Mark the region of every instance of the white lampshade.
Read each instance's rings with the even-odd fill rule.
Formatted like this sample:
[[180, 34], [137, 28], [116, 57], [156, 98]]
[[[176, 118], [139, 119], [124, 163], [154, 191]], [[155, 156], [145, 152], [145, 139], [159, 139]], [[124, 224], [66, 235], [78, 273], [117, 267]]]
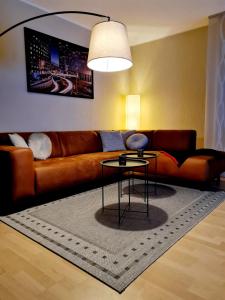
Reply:
[[136, 130], [140, 128], [140, 95], [127, 95], [126, 98], [126, 129], [131, 130], [135, 129]]
[[89, 47], [88, 63], [87, 64], [89, 68], [96, 71], [105, 72], [113, 72], [125, 70], [129, 68], [133, 65], [131, 55], [126, 28], [124, 24], [114, 21], [105, 21], [95, 25], [92, 30], [92, 32]]

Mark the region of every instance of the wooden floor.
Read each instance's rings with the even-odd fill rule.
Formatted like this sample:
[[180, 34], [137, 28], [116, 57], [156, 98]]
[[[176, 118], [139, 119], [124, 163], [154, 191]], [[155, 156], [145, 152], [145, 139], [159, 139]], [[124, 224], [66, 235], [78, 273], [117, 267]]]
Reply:
[[195, 300], [207, 299], [220, 300], [225, 300], [225, 201], [199, 224], [172, 247], [129, 286], [123, 293], [119, 294], [96, 279], [87, 274], [83, 271], [4, 224], [0, 222], [0, 300], [7, 300], [14, 299], [27, 300], [37, 299], [46, 300], [65, 300], [69, 299], [78, 300], [140, 300], [144, 299], [153, 300], [176, 300], [180, 299]]

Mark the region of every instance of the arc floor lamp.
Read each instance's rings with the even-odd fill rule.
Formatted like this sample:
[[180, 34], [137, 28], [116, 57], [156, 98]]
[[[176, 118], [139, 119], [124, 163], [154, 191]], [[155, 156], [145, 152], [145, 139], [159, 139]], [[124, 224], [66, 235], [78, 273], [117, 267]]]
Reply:
[[109, 16], [94, 13], [90, 12], [80, 11], [56, 11], [58, 12], [53, 12], [39, 15], [31, 18], [29, 18], [17, 23], [0, 33], [0, 37], [4, 36], [8, 32], [21, 25], [30, 21], [41, 18], [54, 15], [67, 14], [81, 14], [95, 16], [108, 19], [105, 21], [99, 22], [93, 26], [89, 45], [89, 49], [88, 60], [87, 64], [89, 68], [96, 71], [105, 72], [113, 72], [120, 71], [128, 69], [133, 65], [131, 56], [130, 47], [129, 48], [126, 26], [120, 22], [112, 21]]

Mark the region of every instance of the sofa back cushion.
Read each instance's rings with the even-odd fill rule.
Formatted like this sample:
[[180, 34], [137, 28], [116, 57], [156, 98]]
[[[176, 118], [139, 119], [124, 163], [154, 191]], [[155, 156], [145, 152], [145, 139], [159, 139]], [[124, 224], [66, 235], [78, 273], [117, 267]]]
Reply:
[[101, 140], [99, 134], [95, 131], [69, 131], [65, 132], [58, 132], [59, 138], [61, 144], [62, 152], [62, 156], [70, 156], [78, 154], [90, 153], [102, 151], [102, 145]]
[[170, 152], [181, 151], [192, 151], [196, 149], [196, 131], [194, 130], [155, 130], [152, 136], [151, 148], [157, 150], [172, 151]]

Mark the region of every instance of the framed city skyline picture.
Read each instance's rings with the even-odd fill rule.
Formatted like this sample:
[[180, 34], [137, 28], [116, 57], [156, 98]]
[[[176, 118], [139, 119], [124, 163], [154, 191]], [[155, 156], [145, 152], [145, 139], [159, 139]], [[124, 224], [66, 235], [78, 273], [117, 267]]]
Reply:
[[27, 83], [27, 90], [30, 92], [40, 93], [73, 97], [93, 99], [94, 97], [93, 72], [87, 66], [88, 48], [77, 45], [28, 28], [24, 28], [26, 61]]

